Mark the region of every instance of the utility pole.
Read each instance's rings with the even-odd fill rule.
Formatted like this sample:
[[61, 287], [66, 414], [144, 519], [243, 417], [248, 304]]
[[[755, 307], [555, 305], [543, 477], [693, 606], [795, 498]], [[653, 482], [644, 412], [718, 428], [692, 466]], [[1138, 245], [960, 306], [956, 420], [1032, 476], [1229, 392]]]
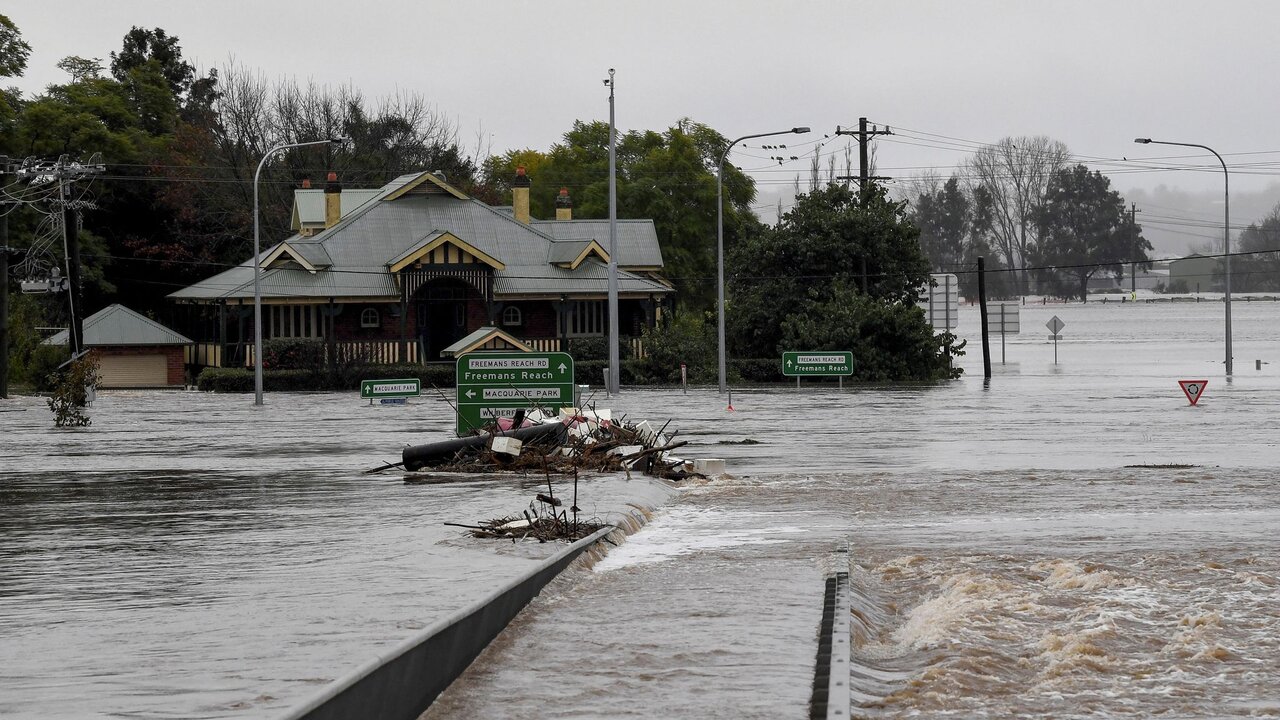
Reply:
[[887, 126], [882, 130], [873, 124], [869, 131], [867, 118], [861, 117], [859, 121], [858, 131], [850, 130], [845, 130], [837, 126], [836, 135], [843, 135], [856, 136], [859, 143], [859, 167], [860, 201], [865, 204], [869, 190], [869, 181], [879, 179], [890, 179], [870, 176], [869, 159], [869, 143], [876, 135], [893, 135], [891, 129]]
[[[870, 175], [869, 160], [869, 142], [877, 135], [892, 135], [891, 129], [887, 126], [882, 130], [873, 125], [869, 131], [866, 117], [860, 117], [858, 131], [844, 130], [838, 125], [836, 129], [836, 135], [848, 135], [857, 137], [859, 144], [859, 205], [865, 205], [869, 196], [870, 186], [870, 180], [887, 180], [892, 178]], [[868, 292], [868, 283], [866, 259], [866, 255], [864, 251], [861, 255], [861, 288], [864, 295]], [[841, 176], [836, 179], [847, 179], [849, 176]]]
[[[9, 257], [11, 250], [8, 246], [8, 211], [5, 207], [6, 203], [0, 199], [0, 399], [8, 399], [8, 304], [9, 282]], [[10, 162], [8, 156], [0, 156], [0, 187], [7, 186], [10, 169]]]
[[1130, 226], [1131, 244], [1134, 260], [1131, 267], [1131, 292], [1136, 294], [1136, 275], [1139, 252], [1138, 243], [1138, 235], [1136, 229], [1136, 203], [1131, 203], [1130, 216]]
[[100, 155], [95, 153], [88, 164], [68, 160], [65, 155], [52, 163], [42, 163], [24, 162], [18, 173], [22, 177], [44, 182], [52, 180], [59, 183], [59, 210], [61, 215], [64, 252], [66, 260], [70, 322], [68, 335], [73, 360], [84, 350], [83, 325], [84, 314], [79, 246], [77, 202], [70, 199], [68, 193], [68, 185], [76, 179], [104, 172], [106, 167], [100, 163]]

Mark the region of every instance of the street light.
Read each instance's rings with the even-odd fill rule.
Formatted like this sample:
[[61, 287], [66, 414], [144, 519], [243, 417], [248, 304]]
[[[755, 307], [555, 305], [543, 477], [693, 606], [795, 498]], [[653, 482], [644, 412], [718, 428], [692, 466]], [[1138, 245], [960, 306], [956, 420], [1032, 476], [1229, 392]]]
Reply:
[[1224, 300], [1225, 312], [1225, 372], [1229, 378], [1233, 373], [1231, 310], [1231, 263], [1230, 240], [1229, 189], [1229, 177], [1227, 167], [1221, 156], [1211, 148], [1202, 144], [1161, 141], [1145, 138], [1135, 138], [1134, 142], [1140, 144], [1156, 144], [1200, 148], [1208, 151], [1216, 157], [1222, 166], [1224, 177], [1224, 244], [1223, 248], [1225, 288]]
[[722, 187], [723, 167], [724, 161], [734, 145], [744, 140], [756, 138], [788, 134], [801, 134], [810, 132], [810, 127], [796, 127], [789, 130], [747, 135], [735, 139], [725, 149], [718, 160], [717, 183], [717, 261], [718, 267], [717, 282], [718, 302], [717, 306], [718, 324], [718, 353], [719, 391], [724, 394], [727, 390], [726, 370], [724, 290], [723, 209]]
[[315, 145], [330, 144], [338, 148], [350, 141], [348, 137], [334, 137], [325, 140], [280, 144], [269, 149], [264, 155], [255, 172], [253, 184], [254, 202], [253, 212], [254, 224], [254, 272], [253, 276], [254, 294], [255, 403], [256, 407], [263, 405], [262, 329], [260, 278], [260, 258], [259, 199], [258, 187], [259, 177], [264, 165], [271, 156], [282, 150]]

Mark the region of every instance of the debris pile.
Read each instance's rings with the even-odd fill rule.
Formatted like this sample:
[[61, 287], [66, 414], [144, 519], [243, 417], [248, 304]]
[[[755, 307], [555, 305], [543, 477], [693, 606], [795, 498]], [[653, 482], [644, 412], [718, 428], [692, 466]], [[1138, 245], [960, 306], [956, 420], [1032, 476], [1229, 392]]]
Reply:
[[723, 472], [723, 461], [690, 461], [673, 455], [672, 451], [688, 443], [665, 433], [668, 423], [655, 430], [648, 421], [628, 422], [625, 417], [614, 420], [609, 410], [566, 408], [555, 414], [536, 409], [526, 413], [519, 410], [513, 418], [501, 418], [497, 423], [478, 430], [478, 434], [458, 439], [404, 448], [402, 465], [408, 470], [430, 469], [449, 472], [490, 472], [498, 470], [568, 474], [584, 471], [611, 472], [641, 472], [673, 481]]

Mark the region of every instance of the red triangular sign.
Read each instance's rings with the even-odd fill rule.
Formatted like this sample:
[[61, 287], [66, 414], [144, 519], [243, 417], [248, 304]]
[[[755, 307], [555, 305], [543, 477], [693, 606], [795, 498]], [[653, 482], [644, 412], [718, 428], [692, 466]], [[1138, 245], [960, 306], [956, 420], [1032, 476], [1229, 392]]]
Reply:
[[1191, 405], [1195, 406], [1202, 395], [1205, 387], [1207, 384], [1207, 380], [1180, 380], [1179, 384]]

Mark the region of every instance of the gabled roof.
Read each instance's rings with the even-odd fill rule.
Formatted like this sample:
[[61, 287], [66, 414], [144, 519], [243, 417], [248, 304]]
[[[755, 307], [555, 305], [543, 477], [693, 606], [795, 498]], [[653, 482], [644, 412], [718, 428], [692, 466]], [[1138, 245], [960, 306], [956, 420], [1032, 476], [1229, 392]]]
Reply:
[[322, 245], [312, 242], [294, 242], [284, 241], [265, 256], [260, 263], [262, 268], [269, 268], [281, 258], [286, 255], [308, 272], [314, 272], [332, 265], [332, 261]]
[[[113, 304], [85, 318], [83, 322], [84, 346], [89, 347], [112, 346], [147, 346], [192, 344], [191, 340], [119, 304]], [[66, 345], [69, 339], [69, 332], [65, 329], [55, 334], [43, 343], [47, 345]]]
[[[591, 235], [594, 227], [603, 225], [607, 239], [608, 221], [576, 221], [521, 223], [491, 206], [456, 192], [438, 177], [426, 172], [400, 176], [379, 190], [377, 196], [346, 215], [341, 221], [311, 237], [290, 237], [284, 243], [307, 263], [267, 270], [261, 276], [264, 298], [291, 297], [302, 301], [323, 302], [331, 298], [397, 298], [400, 293], [392, 272], [447, 244], [446, 257], [459, 258], [455, 247], [493, 270], [495, 296], [550, 296], [595, 294], [606, 292], [605, 267], [599, 260], [609, 257], [602, 241]], [[619, 248], [632, 254], [632, 263], [620, 261], [619, 290], [629, 296], [672, 293], [672, 289], [636, 272], [658, 270], [662, 260], [651, 221], [619, 221]], [[171, 299], [196, 301], [243, 300], [253, 297], [253, 264], [252, 260], [169, 295]], [[557, 265], [551, 258], [566, 258], [568, 266]], [[317, 269], [314, 274], [305, 269], [307, 264]]]
[[469, 255], [479, 262], [498, 270], [505, 270], [505, 265], [489, 255], [462, 240], [450, 232], [437, 230], [425, 236], [418, 242], [387, 262], [387, 266], [391, 272], [397, 272], [445, 245], [450, 245]]
[[571, 269], [575, 269], [588, 257], [594, 253], [601, 261], [608, 263], [609, 257], [606, 251], [594, 240], [572, 240], [551, 243], [548, 252], [548, 262], [557, 265]]
[[[650, 219], [617, 219], [616, 223], [618, 244], [617, 253], [617, 263], [621, 268], [649, 269], [662, 269], [663, 261], [655, 226]], [[595, 239], [605, 251], [609, 252], [609, 220], [592, 219], [566, 221], [548, 220], [533, 220], [530, 225], [559, 241]]]
[[415, 192], [422, 194], [434, 194], [440, 192], [445, 192], [458, 199], [465, 200], [470, 199], [465, 194], [450, 185], [440, 176], [431, 172], [422, 172], [413, 179], [385, 196], [383, 200], [391, 201]]
[[533, 352], [531, 348], [513, 336], [498, 328], [489, 326], [479, 328], [443, 350], [441, 355], [458, 356], [466, 353], [478, 351], [508, 351]]

